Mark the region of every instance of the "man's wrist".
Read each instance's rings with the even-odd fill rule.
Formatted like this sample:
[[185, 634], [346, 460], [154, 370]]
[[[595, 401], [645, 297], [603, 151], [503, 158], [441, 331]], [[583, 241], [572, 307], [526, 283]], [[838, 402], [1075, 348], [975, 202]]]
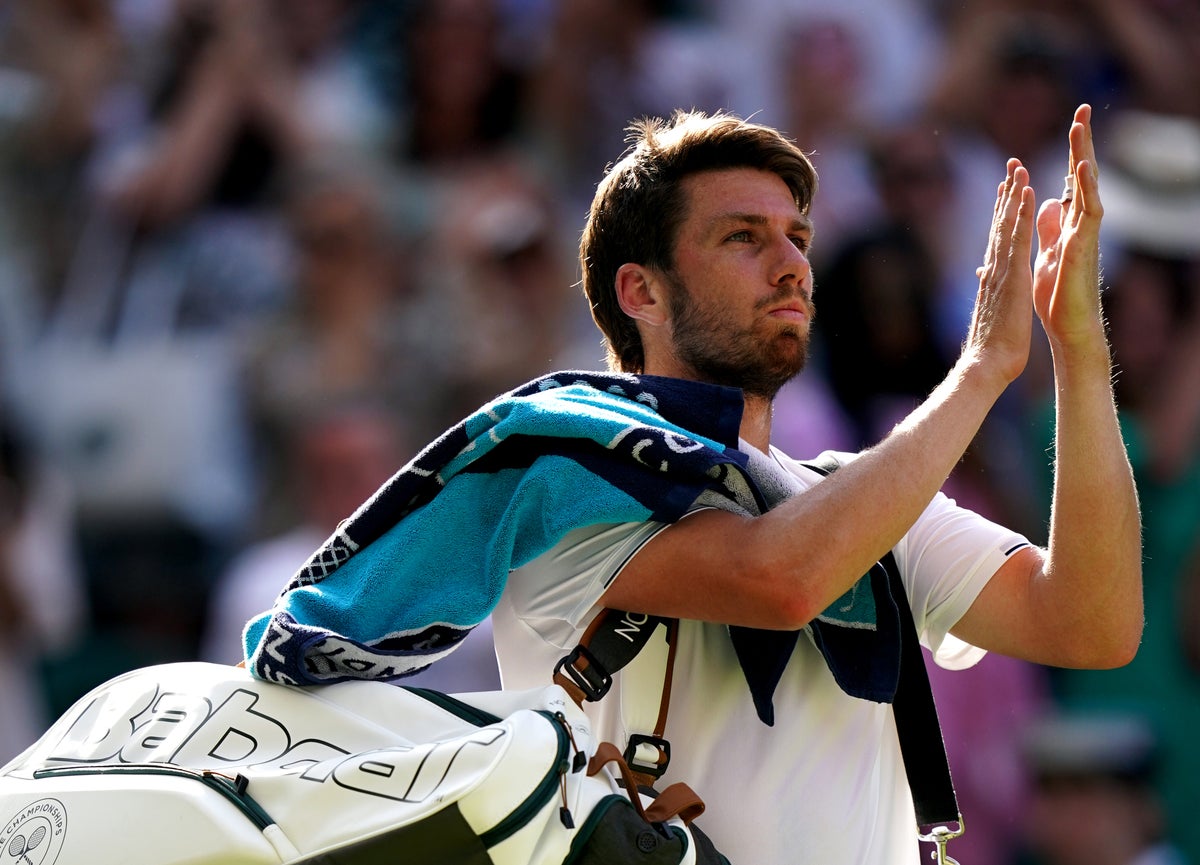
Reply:
[[1051, 354], [1056, 368], [1082, 372], [1091, 372], [1108, 376], [1111, 370], [1111, 350], [1103, 325], [1098, 321], [1094, 327], [1062, 336], [1049, 335]]
[[968, 389], [978, 393], [984, 398], [994, 402], [1006, 390], [1012, 379], [1004, 367], [983, 353], [976, 350], [966, 350], [960, 357], [948, 377], [954, 390]]

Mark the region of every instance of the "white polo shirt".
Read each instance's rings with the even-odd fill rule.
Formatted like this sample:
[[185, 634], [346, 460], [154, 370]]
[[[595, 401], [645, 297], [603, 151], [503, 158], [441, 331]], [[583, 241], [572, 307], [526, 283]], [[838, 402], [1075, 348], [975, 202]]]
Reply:
[[[807, 633], [802, 633], [774, 696], [776, 724], [768, 728], [758, 719], [725, 625], [681, 620], [666, 736], [673, 750], [670, 768], [657, 787], [684, 780], [706, 801], [707, 811], [697, 822], [734, 865], [797, 865], [838, 861], [884, 865], [919, 865], [915, 818], [890, 705], [849, 697], [839, 688]], [[538, 559], [513, 572], [493, 617], [496, 646], [504, 687], [521, 689], [546, 684], [557, 661], [575, 645], [599, 609], [596, 603], [623, 566], [664, 523], [603, 524], [576, 531]], [[975, 664], [985, 653], [947, 635], [995, 572], [1013, 551], [1029, 544], [1025, 538], [964, 509], [940, 493], [894, 549], [921, 639], [941, 666], [957, 670]], [[634, 732], [651, 733], [663, 671], [651, 656], [616, 676], [612, 692], [597, 705], [586, 707], [601, 737], [624, 747], [632, 713], [649, 720]], [[820, 480], [821, 476], [773, 449], [771, 456], [805, 488]]]

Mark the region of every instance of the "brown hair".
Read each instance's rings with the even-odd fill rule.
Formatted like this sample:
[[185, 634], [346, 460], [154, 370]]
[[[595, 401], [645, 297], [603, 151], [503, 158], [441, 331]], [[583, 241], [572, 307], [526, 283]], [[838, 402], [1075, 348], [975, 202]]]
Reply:
[[620, 160], [610, 168], [598, 186], [581, 239], [580, 256], [583, 289], [590, 304], [594, 320], [606, 338], [609, 366], [627, 372], [642, 372], [644, 365], [643, 347], [634, 321], [621, 310], [615, 292], [616, 273], [623, 264], [632, 262], [671, 273], [675, 238], [686, 208], [681, 181], [696, 173], [732, 168], [757, 168], [777, 174], [788, 186], [801, 213], [807, 214], [817, 187], [817, 175], [807, 155], [777, 130], [725, 113], [709, 115], [696, 111], [677, 111], [668, 119], [646, 118], [629, 125], [628, 148]]

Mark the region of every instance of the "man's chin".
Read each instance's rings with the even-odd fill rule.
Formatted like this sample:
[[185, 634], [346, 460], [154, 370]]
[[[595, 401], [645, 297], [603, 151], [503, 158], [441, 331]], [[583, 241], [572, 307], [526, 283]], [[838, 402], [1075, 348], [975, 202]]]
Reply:
[[801, 372], [806, 365], [809, 355], [809, 342], [804, 334], [783, 334], [773, 342], [771, 355], [768, 359], [768, 365], [776, 377], [780, 377], [784, 382], [789, 381]]
[[772, 400], [785, 385], [799, 375], [805, 365], [807, 354], [805, 353], [797, 357], [790, 358], [786, 361], [767, 366], [746, 374], [740, 386], [746, 394]]

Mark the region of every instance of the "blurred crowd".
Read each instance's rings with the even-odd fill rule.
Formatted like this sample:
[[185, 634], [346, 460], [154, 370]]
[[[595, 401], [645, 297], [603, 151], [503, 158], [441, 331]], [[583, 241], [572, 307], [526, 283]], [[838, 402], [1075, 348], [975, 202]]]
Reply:
[[[326, 535], [421, 446], [493, 396], [551, 369], [601, 367], [604, 353], [578, 285], [576, 245], [591, 193], [635, 117], [681, 108], [726, 109], [782, 128], [813, 156], [822, 183], [814, 209], [818, 320], [810, 368], [779, 396], [776, 443], [798, 456], [873, 444], [944, 376], [966, 331], [997, 184], [1011, 155], [1028, 165], [1040, 200], [1061, 193], [1071, 109], [1092, 103], [1104, 203], [1103, 273], [1119, 404], [1144, 511], [1147, 628], [1139, 658], [1119, 672], [1056, 672], [991, 656], [969, 674], [931, 672], [969, 833], [951, 851], [970, 865], [1199, 862], [1200, 725], [1200, 0], [12, 0], [0, 6], [0, 650], [0, 763], [33, 740], [50, 718], [98, 682], [132, 667], [180, 659], [239, 660], [241, 623], [264, 607]], [[947, 488], [958, 500], [1043, 542], [1050, 487], [1052, 382], [1045, 347], [1037, 345], [1026, 374], [1005, 395]], [[450, 691], [497, 686], [486, 630], [427, 680]], [[1047, 724], [1066, 742], [1094, 742], [1066, 766], [1046, 757]]]

